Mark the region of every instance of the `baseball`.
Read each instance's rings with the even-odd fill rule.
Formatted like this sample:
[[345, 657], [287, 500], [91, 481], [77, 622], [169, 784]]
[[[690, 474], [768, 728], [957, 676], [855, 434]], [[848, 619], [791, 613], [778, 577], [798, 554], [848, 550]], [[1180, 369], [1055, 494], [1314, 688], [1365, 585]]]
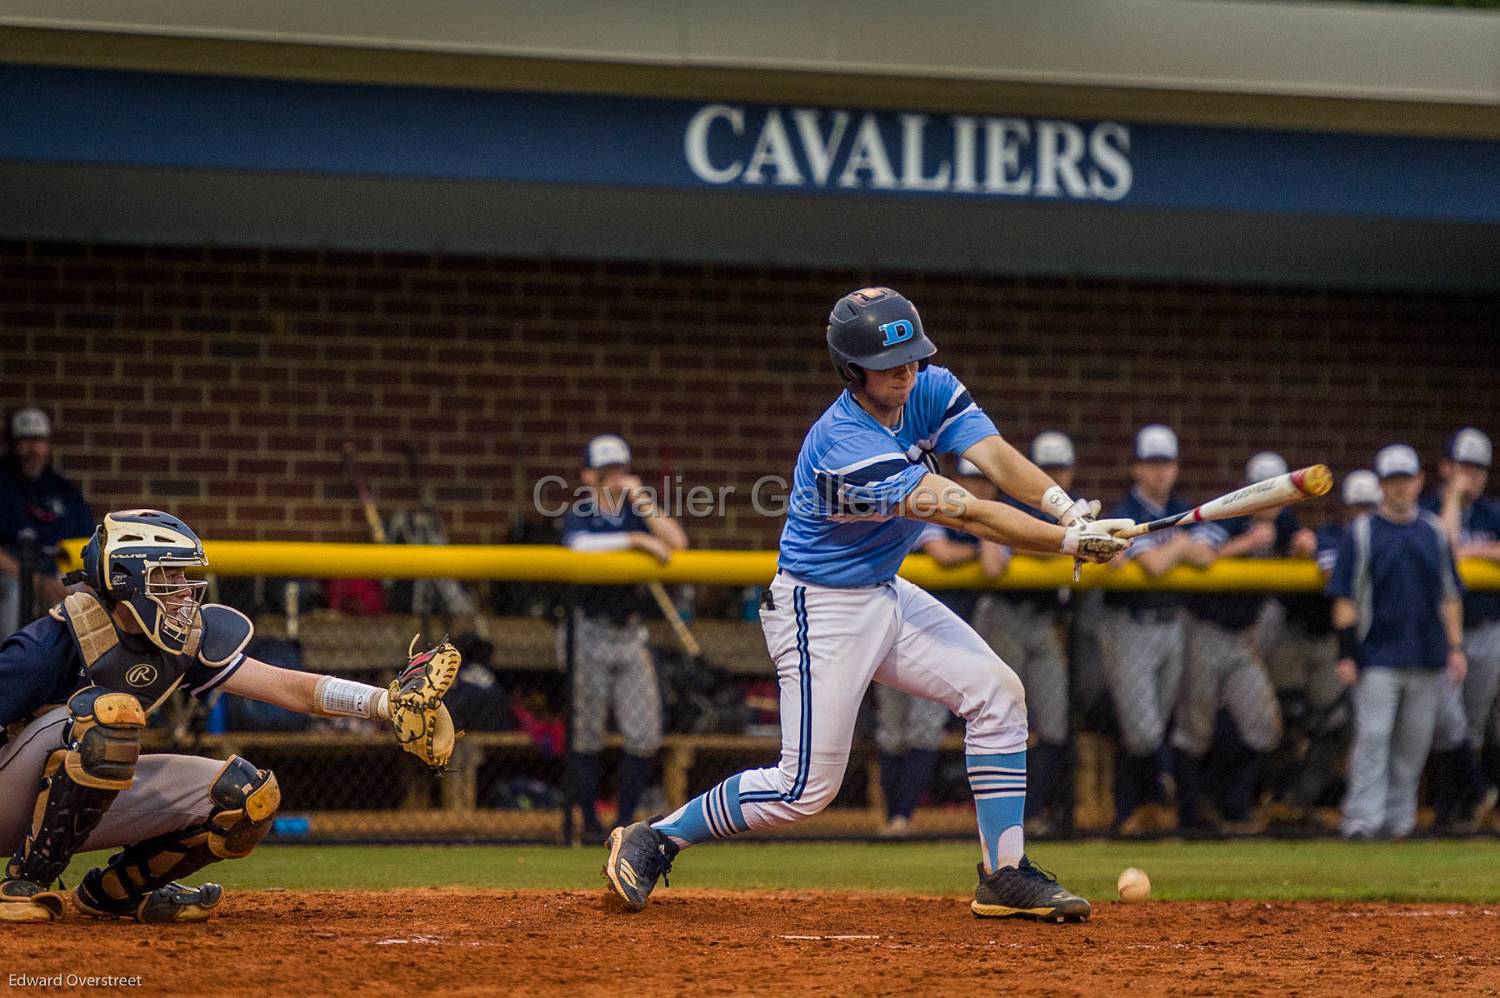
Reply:
[[1130, 903], [1146, 902], [1150, 896], [1151, 887], [1149, 878], [1144, 871], [1136, 868], [1127, 868], [1120, 875], [1117, 882], [1117, 889], [1121, 900]]

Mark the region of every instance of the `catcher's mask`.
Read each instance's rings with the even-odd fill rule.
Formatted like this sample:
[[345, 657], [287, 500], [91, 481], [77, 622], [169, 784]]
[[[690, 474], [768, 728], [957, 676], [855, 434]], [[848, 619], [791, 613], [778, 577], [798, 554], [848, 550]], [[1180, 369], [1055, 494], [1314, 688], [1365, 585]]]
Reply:
[[207, 567], [200, 538], [181, 520], [158, 510], [137, 509], [108, 513], [83, 550], [84, 574], [91, 587], [108, 606], [124, 605], [150, 641], [167, 653], [180, 654], [197, 622], [206, 582], [186, 578], [187, 569]]

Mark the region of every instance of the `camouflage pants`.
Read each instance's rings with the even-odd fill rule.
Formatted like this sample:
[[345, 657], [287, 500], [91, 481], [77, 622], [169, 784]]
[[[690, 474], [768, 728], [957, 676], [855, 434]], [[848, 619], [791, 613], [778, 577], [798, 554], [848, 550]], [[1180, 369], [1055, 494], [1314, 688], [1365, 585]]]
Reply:
[[1500, 620], [1488, 622], [1465, 631], [1465, 649], [1468, 660], [1468, 673], [1462, 687], [1444, 686], [1433, 747], [1441, 751], [1453, 750], [1466, 742], [1476, 751], [1482, 747], [1487, 737], [1500, 742]]
[[1249, 630], [1229, 630], [1189, 615], [1186, 621], [1184, 676], [1177, 704], [1173, 746], [1190, 755], [1203, 756], [1211, 746], [1217, 714], [1221, 708], [1228, 711], [1246, 745], [1256, 752], [1270, 752], [1280, 741], [1282, 730], [1279, 704], [1265, 667], [1253, 647]]
[[987, 595], [981, 599], [975, 615], [976, 628], [995, 651], [1021, 679], [1025, 690], [1029, 725], [1040, 741], [1055, 745], [1067, 744], [1069, 735], [1069, 674], [1058, 624], [1054, 613], [1032, 604]]
[[880, 752], [887, 755], [898, 755], [910, 749], [934, 750], [939, 748], [948, 721], [954, 716], [943, 703], [909, 695], [881, 684], [875, 684], [877, 707], [876, 741]]
[[[575, 619], [575, 658], [573, 680], [573, 717], [572, 750], [579, 753], [597, 753], [603, 748], [607, 716], [612, 709], [627, 753], [641, 757], [651, 757], [657, 752], [662, 740], [662, 707], [656, 671], [647, 644], [647, 630], [639, 623], [618, 624], [577, 613]], [[558, 630], [558, 649], [560, 661], [565, 653], [565, 632]]]
[[1316, 712], [1325, 711], [1337, 701], [1344, 689], [1336, 674], [1337, 655], [1336, 638], [1331, 635], [1310, 638], [1300, 627], [1288, 626], [1266, 654], [1266, 666], [1275, 690], [1301, 690], [1309, 707]]
[[1136, 621], [1125, 609], [1105, 608], [1098, 630], [1101, 661], [1114, 704], [1124, 749], [1133, 756], [1147, 756], [1155, 753], [1163, 741], [1182, 677], [1184, 648], [1183, 625], [1180, 616], [1161, 622]]

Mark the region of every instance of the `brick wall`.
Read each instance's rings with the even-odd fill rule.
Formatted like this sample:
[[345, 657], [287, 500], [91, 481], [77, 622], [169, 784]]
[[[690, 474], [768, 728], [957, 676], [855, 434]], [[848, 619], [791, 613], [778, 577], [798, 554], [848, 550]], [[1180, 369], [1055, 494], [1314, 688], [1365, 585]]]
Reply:
[[138, 505], [172, 508], [211, 538], [363, 539], [363, 519], [338, 455], [345, 441], [356, 442], [359, 467], [387, 509], [415, 503], [403, 447], [416, 446], [455, 541], [496, 542], [530, 505], [532, 484], [546, 473], [573, 474], [584, 439], [615, 430], [630, 438], [643, 473], [669, 465], [687, 484], [738, 489], [725, 517], [689, 525], [698, 546], [772, 546], [780, 526], [753, 513], [748, 491], [762, 473], [788, 474], [803, 432], [836, 392], [821, 338], [829, 305], [847, 289], [876, 281], [897, 286], [917, 303], [941, 353], [1010, 437], [1023, 444], [1040, 428], [1062, 427], [1078, 441], [1083, 491], [1111, 497], [1123, 489], [1130, 434], [1143, 421], [1168, 421], [1182, 434], [1185, 493], [1204, 497], [1234, 484], [1249, 453], [1275, 447], [1295, 465], [1325, 459], [1339, 471], [1366, 464], [1381, 443], [1406, 439], [1433, 460], [1446, 433], [1467, 421], [1500, 432], [1496, 352], [1500, 299], [1303, 290], [625, 263], [247, 249], [0, 243], [0, 400], [45, 407], [55, 418], [58, 468], [80, 481], [96, 509]]

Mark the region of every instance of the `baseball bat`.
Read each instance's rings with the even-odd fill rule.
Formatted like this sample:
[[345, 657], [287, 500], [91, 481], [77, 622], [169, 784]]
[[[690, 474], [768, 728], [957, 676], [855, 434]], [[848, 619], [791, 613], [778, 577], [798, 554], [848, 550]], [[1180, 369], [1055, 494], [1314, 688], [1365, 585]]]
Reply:
[[[420, 507], [414, 512], [397, 513], [400, 522], [405, 528], [405, 542], [438, 545], [449, 544], [441, 516], [433, 502], [430, 482], [423, 476], [417, 449], [410, 440], [404, 440], [401, 445], [407, 460], [408, 478], [418, 488]], [[466, 586], [454, 579], [418, 580], [414, 589], [424, 595], [419, 600], [414, 592], [414, 606], [427, 605], [426, 595], [435, 589], [445, 613], [474, 617], [476, 633], [488, 640], [487, 623], [478, 610], [474, 599]], [[401, 533], [393, 526], [389, 534]]]
[[373, 543], [383, 544], [387, 542], [387, 536], [371, 491], [357, 472], [354, 461], [356, 446], [352, 440], [343, 444], [342, 451], [345, 472], [354, 485], [362, 505], [363, 511]]
[[1326, 494], [1332, 489], [1333, 474], [1326, 465], [1318, 464], [1250, 484], [1195, 507], [1188, 511], [1145, 523], [1138, 523], [1117, 535], [1124, 537], [1134, 537], [1157, 531], [1209, 521], [1228, 519], [1286, 505]]
[[[684, 651], [693, 659], [700, 659], [702, 655], [701, 645], [683, 620], [662, 584], [658, 581], [653, 580], [646, 585], [663, 615], [671, 626]], [[670, 445], [663, 444], [659, 449], [659, 460], [663, 490], [663, 494], [668, 494], [673, 474], [674, 454]]]
[[662, 584], [658, 581], [653, 580], [646, 585], [663, 615], [671, 626], [683, 648], [689, 656], [695, 659], [702, 656], [701, 646], [681, 617]]

